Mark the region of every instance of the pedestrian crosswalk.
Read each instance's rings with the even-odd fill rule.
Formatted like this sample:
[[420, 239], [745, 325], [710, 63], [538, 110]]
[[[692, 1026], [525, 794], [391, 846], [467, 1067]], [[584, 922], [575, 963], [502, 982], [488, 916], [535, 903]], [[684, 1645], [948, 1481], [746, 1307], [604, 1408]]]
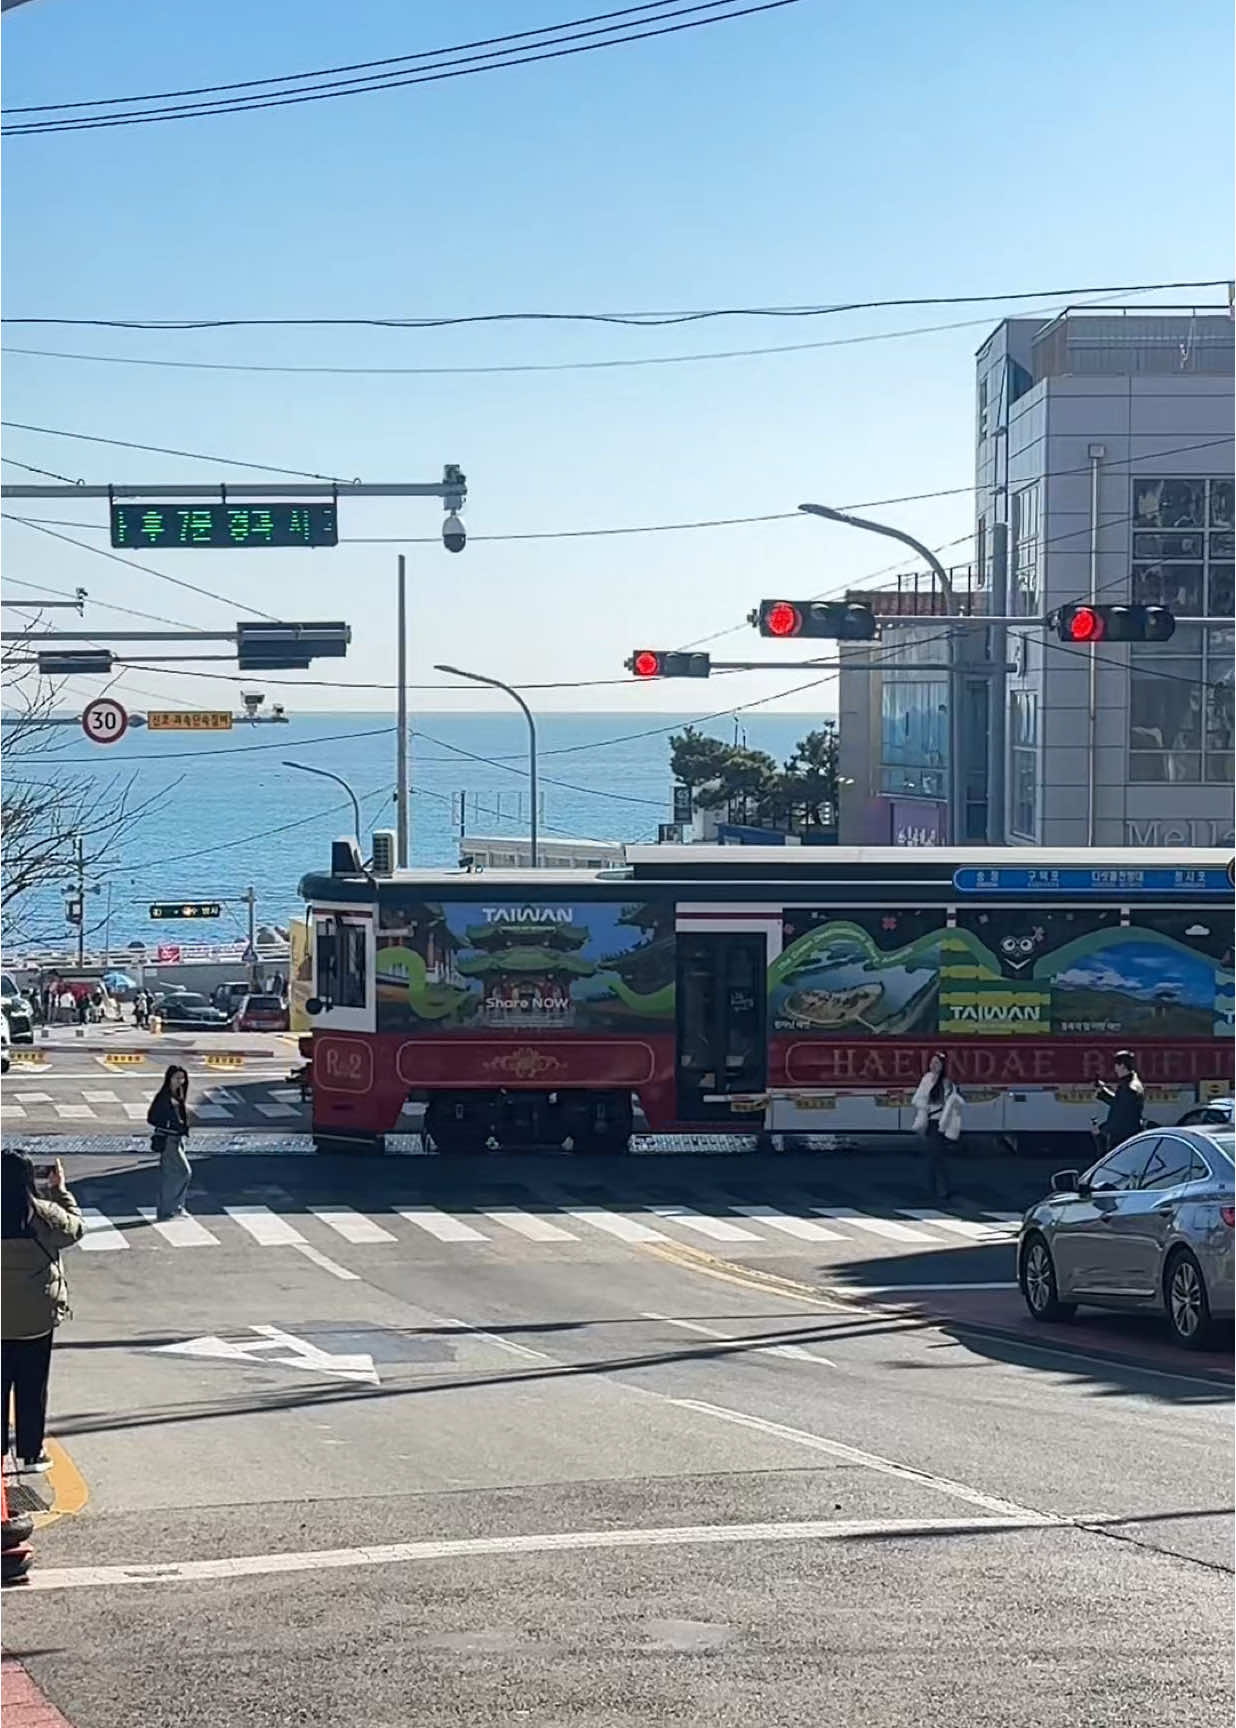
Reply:
[[[41, 1086], [23, 1085], [17, 1075], [6, 1081], [0, 1103], [0, 1117], [6, 1126], [31, 1121], [111, 1124], [145, 1123], [153, 1086], [150, 1077], [136, 1073], [111, 1076], [119, 1085], [78, 1084], [49, 1071]], [[298, 1088], [256, 1079], [232, 1088], [205, 1086], [191, 1092], [190, 1125], [259, 1122], [265, 1127], [300, 1125], [306, 1120], [306, 1108]]]
[[795, 1212], [768, 1204], [738, 1203], [709, 1212], [686, 1204], [597, 1205], [567, 1194], [551, 1209], [536, 1210], [507, 1204], [450, 1209], [426, 1202], [365, 1211], [342, 1204], [298, 1206], [289, 1194], [286, 1206], [246, 1202], [199, 1208], [195, 1215], [162, 1220], [147, 1206], [128, 1213], [84, 1206], [82, 1250], [92, 1255], [146, 1247], [182, 1249], [251, 1244], [268, 1251], [340, 1239], [351, 1246], [385, 1253], [428, 1246], [474, 1252], [520, 1244], [550, 1251], [607, 1240], [630, 1246], [688, 1244], [704, 1240], [741, 1253], [781, 1246], [787, 1236], [803, 1246], [827, 1243], [862, 1253], [915, 1253], [1012, 1242], [1018, 1228], [1015, 1214], [983, 1213], [970, 1217], [934, 1210], [905, 1208], [878, 1212], [851, 1207], [805, 1207]]

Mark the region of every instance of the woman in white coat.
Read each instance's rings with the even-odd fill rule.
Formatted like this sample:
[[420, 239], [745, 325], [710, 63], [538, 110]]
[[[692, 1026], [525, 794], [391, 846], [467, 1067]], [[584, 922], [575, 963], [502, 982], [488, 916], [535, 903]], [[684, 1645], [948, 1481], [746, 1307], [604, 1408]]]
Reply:
[[945, 1154], [946, 1145], [957, 1143], [962, 1132], [963, 1102], [961, 1093], [948, 1074], [948, 1057], [946, 1052], [935, 1052], [913, 1095], [914, 1131], [925, 1137], [928, 1187], [933, 1198], [945, 1201], [951, 1198], [951, 1180]]

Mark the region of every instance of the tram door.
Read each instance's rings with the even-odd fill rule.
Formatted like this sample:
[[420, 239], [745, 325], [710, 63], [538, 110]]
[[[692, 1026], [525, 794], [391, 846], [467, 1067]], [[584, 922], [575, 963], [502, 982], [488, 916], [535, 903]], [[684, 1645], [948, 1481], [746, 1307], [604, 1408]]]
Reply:
[[733, 1095], [761, 1093], [767, 1085], [767, 938], [763, 930], [690, 932], [679, 929], [677, 936], [677, 1044], [676, 1069], [678, 1117], [685, 1122], [729, 1121], [736, 1118], [730, 1100]]

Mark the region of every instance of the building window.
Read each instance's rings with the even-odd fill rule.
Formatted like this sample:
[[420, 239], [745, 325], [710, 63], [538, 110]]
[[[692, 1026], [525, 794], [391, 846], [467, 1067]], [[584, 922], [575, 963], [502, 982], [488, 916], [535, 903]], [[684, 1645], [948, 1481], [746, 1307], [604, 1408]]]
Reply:
[[978, 438], [983, 441], [988, 435], [988, 385], [987, 378], [983, 377], [978, 384]]
[[923, 674], [892, 680], [886, 676], [882, 688], [881, 737], [881, 791], [941, 800], [947, 797], [949, 749], [948, 705], [948, 683]]
[[[1129, 778], [1135, 782], [1231, 784], [1233, 776], [1233, 626], [1229, 623], [1216, 626], [1178, 625], [1170, 643], [1131, 648]], [[1233, 618], [1233, 483], [1229, 480], [1138, 478], [1133, 481], [1133, 556], [1131, 598], [1135, 603], [1165, 605], [1178, 615]]]
[[1010, 756], [1010, 831], [1020, 839], [1037, 840], [1038, 738], [1038, 697], [1036, 692], [1015, 689], [1010, 692], [1008, 736]]
[[1037, 482], [1013, 494], [1011, 515], [1014, 615], [1028, 617], [1037, 616], [1041, 610], [1039, 567], [1040, 535], [1040, 488]]

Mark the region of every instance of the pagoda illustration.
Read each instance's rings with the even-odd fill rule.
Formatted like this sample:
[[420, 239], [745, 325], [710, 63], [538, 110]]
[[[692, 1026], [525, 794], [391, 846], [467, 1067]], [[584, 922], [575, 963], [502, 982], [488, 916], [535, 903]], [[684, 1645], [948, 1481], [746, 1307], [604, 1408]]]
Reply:
[[589, 941], [589, 929], [548, 922], [498, 920], [481, 925], [469, 925], [464, 933], [469, 953], [456, 959], [455, 970], [463, 977], [479, 980], [482, 992], [482, 1005], [474, 1023], [516, 1028], [573, 1026], [575, 1017], [572, 984], [593, 976], [598, 968], [577, 952]]

